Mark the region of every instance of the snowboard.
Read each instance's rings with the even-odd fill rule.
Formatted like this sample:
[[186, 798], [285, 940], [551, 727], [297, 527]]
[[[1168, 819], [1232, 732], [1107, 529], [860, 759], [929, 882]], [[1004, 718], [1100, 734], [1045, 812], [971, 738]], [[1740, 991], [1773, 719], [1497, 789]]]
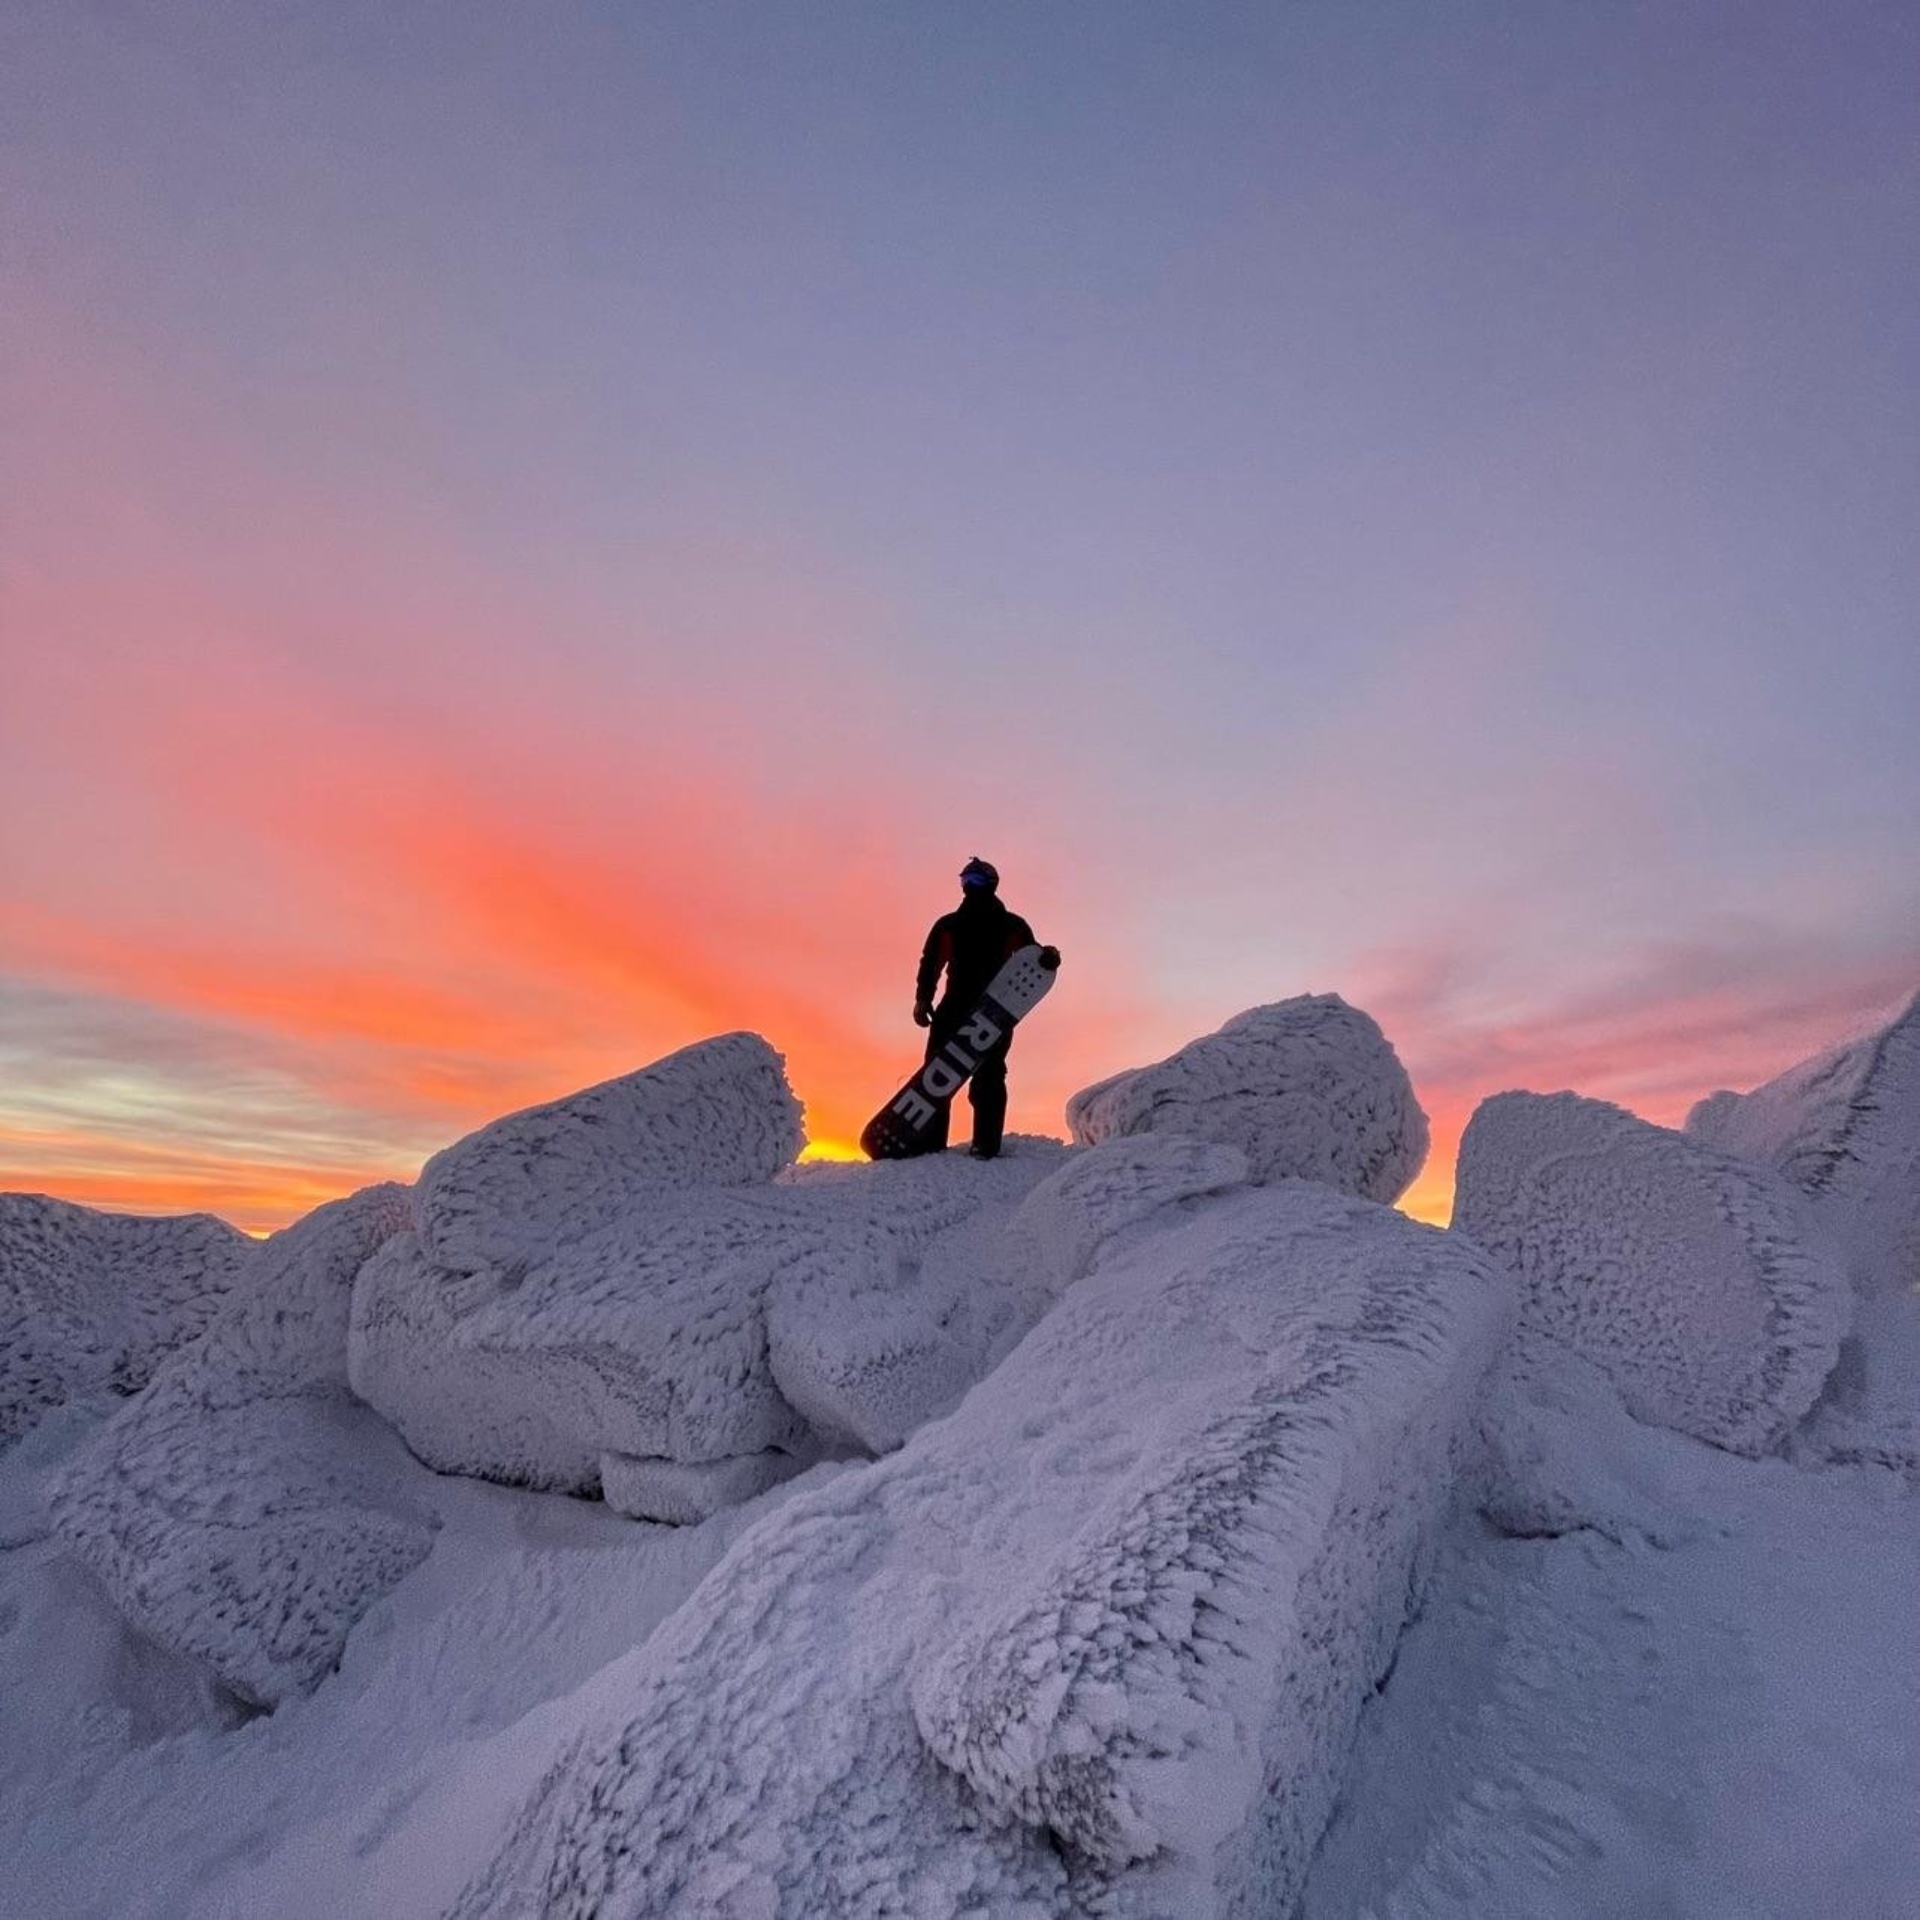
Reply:
[[860, 1137], [861, 1148], [872, 1160], [911, 1157], [923, 1151], [928, 1128], [970, 1078], [980, 1060], [1032, 1010], [1052, 987], [1059, 964], [1058, 951], [1036, 944], [1021, 948], [1007, 960], [956, 1032], [866, 1126]]

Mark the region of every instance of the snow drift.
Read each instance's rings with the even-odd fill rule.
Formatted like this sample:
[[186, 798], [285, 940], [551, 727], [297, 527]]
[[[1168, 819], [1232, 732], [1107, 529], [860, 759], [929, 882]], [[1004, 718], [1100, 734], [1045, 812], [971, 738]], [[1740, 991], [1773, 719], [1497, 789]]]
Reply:
[[128, 1395], [141, 1389], [166, 1353], [197, 1336], [255, 1256], [254, 1242], [211, 1215], [153, 1218], [106, 1213], [35, 1194], [0, 1193], [0, 1446], [26, 1432], [48, 1412], [75, 1397], [107, 1390]]
[[167, 1359], [148, 1388], [79, 1453], [56, 1489], [52, 1505], [55, 1535], [98, 1577], [125, 1619], [157, 1644], [204, 1663], [241, 1697], [265, 1706], [311, 1686], [335, 1663], [355, 1621], [429, 1552], [435, 1521], [418, 1484], [428, 1479], [388, 1429], [346, 1391], [345, 1349], [351, 1286], [361, 1263], [409, 1217], [406, 1188], [385, 1184], [322, 1207], [265, 1243], [244, 1295], [229, 1302], [201, 1340]]
[[[1311, 1185], [1289, 1183], [1229, 1195], [1096, 1247], [1089, 1272], [962, 1404], [879, 1464], [797, 1495], [751, 1530], [652, 1642], [576, 1696], [577, 1744], [541, 1783], [459, 1914], [789, 1917], [1284, 1912], [1334, 1802], [1358, 1714], [1416, 1597], [1476, 1387], [1508, 1323], [1510, 1282], [1467, 1242]], [[1073, 1161], [1056, 1181], [1086, 1183], [1098, 1155], [1135, 1151], [1124, 1142]]]
[[1809, 1410], [1836, 1359], [1847, 1288], [1838, 1255], [1810, 1225], [1796, 1194], [1779, 1178], [1603, 1102], [1574, 1095], [1510, 1092], [1482, 1101], [1461, 1139], [1453, 1226], [1511, 1265], [1521, 1279], [1521, 1325], [1573, 1350], [1603, 1372], [1634, 1415], [1745, 1455], [1765, 1453]]
[[1125, 1072], [1082, 1090], [1070, 1099], [1066, 1116], [1075, 1142], [1088, 1145], [1147, 1132], [1170, 1132], [1239, 1147], [1258, 1182], [1299, 1176], [1346, 1193], [1391, 1205], [1424, 1165], [1429, 1139], [1427, 1122], [1403, 1065], [1375, 1021], [1334, 994], [1301, 996], [1244, 1012], [1155, 1065]]

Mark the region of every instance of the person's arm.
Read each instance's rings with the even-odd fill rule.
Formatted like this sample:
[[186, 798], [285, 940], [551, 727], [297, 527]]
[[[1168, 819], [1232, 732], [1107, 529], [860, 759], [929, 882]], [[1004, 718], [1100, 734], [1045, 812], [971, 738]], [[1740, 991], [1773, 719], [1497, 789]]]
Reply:
[[[1009, 959], [1024, 948], [1039, 943], [1030, 925], [1023, 917], [1010, 914], [1003, 959]], [[1042, 945], [1039, 956], [1042, 967], [1049, 971], [1056, 971], [1060, 965], [1060, 954], [1058, 948], [1050, 945]]]
[[952, 936], [947, 917], [935, 922], [925, 942], [917, 973], [913, 1016], [916, 1026], [930, 1025], [932, 1005], [940, 976], [951, 960]]

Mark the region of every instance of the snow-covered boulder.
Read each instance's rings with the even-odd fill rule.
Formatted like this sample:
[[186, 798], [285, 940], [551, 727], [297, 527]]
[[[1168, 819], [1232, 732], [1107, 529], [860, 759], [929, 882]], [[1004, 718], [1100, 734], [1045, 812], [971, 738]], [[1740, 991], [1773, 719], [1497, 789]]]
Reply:
[[509, 1275], [559, 1248], [621, 1220], [660, 1195], [764, 1183], [793, 1162], [805, 1143], [800, 1105], [787, 1084], [782, 1057], [756, 1034], [734, 1033], [695, 1044], [626, 1076], [492, 1122], [429, 1159], [415, 1191], [415, 1224], [434, 1264], [459, 1273], [497, 1268]]
[[543, 1379], [511, 1353], [503, 1356], [458, 1339], [465, 1314], [496, 1295], [501, 1287], [490, 1275], [458, 1276], [433, 1265], [418, 1234], [405, 1231], [384, 1243], [362, 1268], [354, 1285], [348, 1348], [349, 1377], [354, 1393], [393, 1424], [416, 1456], [430, 1467], [542, 1490], [584, 1493], [597, 1489], [600, 1449], [580, 1434], [566, 1407], [549, 1403]]
[[784, 1269], [769, 1292], [765, 1316], [769, 1378], [817, 1437], [879, 1454], [898, 1447], [918, 1425], [959, 1395], [984, 1369], [985, 1333], [963, 1274], [948, 1273], [944, 1284], [920, 1279], [911, 1269], [915, 1251], [879, 1224], [814, 1245]]
[[0, 1446], [17, 1437], [70, 1398], [100, 1392], [137, 1393], [166, 1354], [199, 1334], [256, 1254], [252, 1240], [209, 1215], [155, 1218], [106, 1213], [39, 1195], [0, 1193]]
[[790, 1261], [768, 1287], [768, 1362], [774, 1381], [823, 1444], [881, 1453], [897, 1447], [920, 1425], [946, 1411], [1011, 1347], [1047, 1304], [1008, 1256], [1005, 1238], [1017, 1208], [1069, 1155], [1056, 1142], [1021, 1137], [1008, 1155], [984, 1167], [953, 1155], [837, 1171], [808, 1190], [816, 1236], [804, 1256]]
[[656, 1194], [598, 1228], [516, 1268], [455, 1275], [433, 1263], [419, 1235], [398, 1237], [368, 1267], [357, 1285], [350, 1353], [354, 1389], [395, 1424], [421, 1459], [444, 1470], [571, 1492], [601, 1486], [603, 1457], [629, 1457], [697, 1465], [821, 1442], [883, 1451], [957, 1398], [984, 1368], [996, 1320], [978, 1262], [933, 1258], [938, 1242], [983, 1214], [1002, 1217], [1057, 1161], [1060, 1150], [1041, 1143], [984, 1168], [952, 1155], [894, 1168], [856, 1168], [769, 1185]]
[[763, 1920], [1151, 1915], [1286, 1912], [1336, 1798], [1358, 1718], [1416, 1598], [1479, 1382], [1508, 1327], [1511, 1281], [1469, 1243], [1319, 1187], [1293, 1183], [1233, 1194], [1102, 1249], [1090, 1271], [960, 1406], [877, 1465], [800, 1493], [752, 1528], [653, 1640], [572, 1698], [579, 1731], [456, 1911], [465, 1920], [559, 1911], [680, 1919], [749, 1912]]
[[1773, 1449], [1812, 1405], [1836, 1359], [1848, 1299], [1841, 1256], [1810, 1222], [1799, 1197], [1780, 1177], [1605, 1103], [1575, 1095], [1510, 1092], [1483, 1100], [1463, 1134], [1452, 1225], [1510, 1265], [1521, 1279], [1522, 1325], [1580, 1354], [1604, 1373], [1633, 1415], [1744, 1455]]
[[168, 1358], [146, 1390], [75, 1457], [53, 1498], [54, 1533], [99, 1579], [127, 1622], [167, 1649], [200, 1660], [241, 1697], [266, 1706], [311, 1686], [335, 1664], [353, 1623], [428, 1552], [436, 1522], [418, 1487], [427, 1478], [384, 1424], [346, 1391], [346, 1337], [352, 1280], [364, 1261], [409, 1219], [406, 1188], [386, 1184], [322, 1207], [265, 1243], [243, 1296], [231, 1300], [200, 1341]]
[[1007, 1227], [1012, 1267], [1039, 1286], [1048, 1301], [1089, 1272], [1103, 1251], [1118, 1235], [1164, 1220], [1165, 1211], [1225, 1193], [1249, 1182], [1247, 1156], [1239, 1148], [1170, 1134], [1128, 1136], [1074, 1154], [1063, 1167], [1030, 1193]]
[[1689, 1136], [1779, 1172], [1809, 1197], [1824, 1224], [1846, 1248], [1857, 1282], [1867, 1294], [1920, 1285], [1920, 993], [1895, 1016], [1863, 1035], [1802, 1062], [1746, 1095], [1722, 1090], [1697, 1104], [1686, 1121]]
[[1722, 1091], [1699, 1103], [1686, 1120], [1689, 1135], [1780, 1173], [1804, 1195], [1812, 1215], [1844, 1251], [1855, 1288], [1851, 1325], [1843, 1338], [1839, 1363], [1809, 1421], [1790, 1448], [1796, 1458], [1839, 1464], [1866, 1463], [1889, 1467], [1920, 1482], [1920, 997], [1917, 993], [1897, 1015], [1781, 1074], [1746, 1095]]
[[1068, 1101], [1067, 1120], [1076, 1143], [1091, 1144], [1149, 1132], [1168, 1132], [1239, 1147], [1245, 1154], [1255, 1181], [1308, 1178], [1349, 1194], [1391, 1204], [1405, 1191], [1426, 1161], [1429, 1128], [1404, 1067], [1375, 1021], [1334, 994], [1302, 996], [1249, 1010], [1154, 1065], [1126, 1072], [1082, 1090]]

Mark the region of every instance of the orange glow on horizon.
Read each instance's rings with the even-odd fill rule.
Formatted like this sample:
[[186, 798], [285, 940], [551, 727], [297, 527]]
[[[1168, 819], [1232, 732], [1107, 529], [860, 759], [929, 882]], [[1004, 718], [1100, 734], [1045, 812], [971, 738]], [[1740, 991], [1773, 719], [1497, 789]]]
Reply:
[[802, 1163], [822, 1162], [827, 1163], [863, 1162], [866, 1156], [855, 1142], [839, 1138], [811, 1138], [799, 1158]]

